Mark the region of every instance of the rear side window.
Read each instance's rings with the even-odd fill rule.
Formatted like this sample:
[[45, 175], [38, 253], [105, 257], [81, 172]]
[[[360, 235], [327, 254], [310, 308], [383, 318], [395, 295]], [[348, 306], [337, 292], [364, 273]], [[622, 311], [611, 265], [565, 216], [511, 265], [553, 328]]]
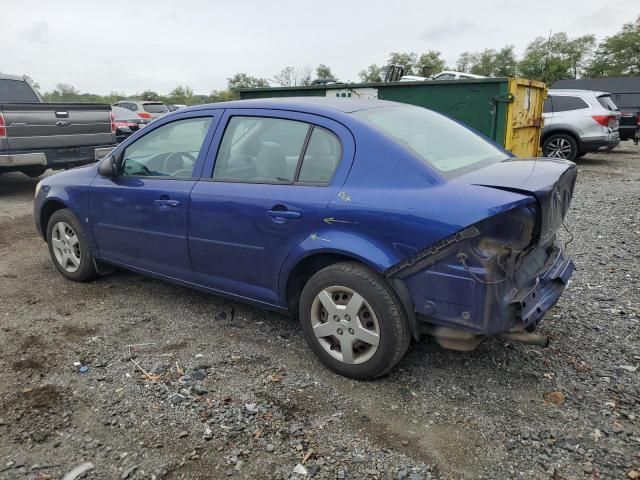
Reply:
[[313, 130], [306, 150], [303, 159], [298, 178], [298, 182], [327, 184], [331, 179], [341, 157], [341, 145], [337, 137], [329, 131], [321, 127], [315, 126]]
[[573, 110], [586, 109], [590, 107], [585, 101], [578, 97], [570, 96], [553, 96], [553, 112], [558, 112], [569, 111]]
[[151, 113], [166, 113], [169, 111], [167, 106], [163, 104], [159, 103], [145, 103], [144, 105], [143, 103], [143, 108], [146, 112]]
[[599, 104], [610, 111], [618, 111], [618, 108], [609, 95], [604, 95], [597, 97]]
[[544, 100], [543, 107], [543, 113], [549, 113], [553, 111], [551, 98], [547, 98]]
[[293, 182], [303, 148], [311, 127], [308, 123], [283, 119], [256, 117], [243, 117], [237, 116], [230, 119], [226, 129], [217, 156], [213, 176], [214, 180], [256, 183], [289, 183]]
[[0, 79], [0, 103], [40, 103], [36, 95], [30, 86], [25, 81], [6, 79]]

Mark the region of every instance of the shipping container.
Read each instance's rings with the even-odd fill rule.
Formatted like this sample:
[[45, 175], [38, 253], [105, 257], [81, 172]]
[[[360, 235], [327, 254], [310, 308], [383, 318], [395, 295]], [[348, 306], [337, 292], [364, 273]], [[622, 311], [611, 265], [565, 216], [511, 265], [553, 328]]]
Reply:
[[312, 86], [241, 89], [239, 92], [242, 99], [281, 97], [320, 96], [352, 98], [379, 99], [411, 104], [428, 108], [447, 115], [462, 122], [490, 138], [515, 154], [522, 157], [531, 157], [538, 156], [540, 152], [540, 137], [542, 126], [542, 111], [546, 90], [545, 84], [535, 81], [509, 77], [510, 78], [486, 78], [467, 80], [372, 83], [316, 85]]

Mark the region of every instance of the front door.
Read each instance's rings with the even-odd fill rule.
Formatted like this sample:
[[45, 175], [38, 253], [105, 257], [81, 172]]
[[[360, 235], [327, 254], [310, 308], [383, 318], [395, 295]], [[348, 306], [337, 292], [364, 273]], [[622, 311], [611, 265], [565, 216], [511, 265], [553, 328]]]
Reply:
[[[259, 110], [227, 110], [220, 124], [226, 124], [215, 161], [215, 168], [208, 161], [202, 178], [192, 190], [189, 217], [189, 245], [196, 283], [221, 291], [255, 299], [274, 305], [281, 304], [278, 293], [278, 280], [281, 267], [288, 254], [313, 232], [314, 227], [321, 219], [327, 203], [333, 198], [344, 181], [346, 170], [338, 168], [345, 156], [353, 157], [352, 142], [345, 151], [341, 138], [348, 135], [345, 128], [327, 119], [290, 112], [274, 112]], [[205, 179], [208, 166], [210, 178]]]
[[192, 116], [149, 127], [146, 133], [125, 147], [119, 175], [114, 178], [96, 177], [91, 187], [90, 200], [91, 223], [100, 258], [146, 271], [185, 281], [193, 281], [187, 242], [187, 230], [189, 195], [195, 183], [194, 176], [201, 167], [212, 128], [213, 116]]

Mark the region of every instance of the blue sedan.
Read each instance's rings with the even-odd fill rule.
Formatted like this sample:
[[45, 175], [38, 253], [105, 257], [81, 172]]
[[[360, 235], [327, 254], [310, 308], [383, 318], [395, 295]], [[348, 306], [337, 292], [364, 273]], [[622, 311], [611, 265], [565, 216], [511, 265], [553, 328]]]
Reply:
[[69, 280], [86, 281], [121, 267], [219, 295], [297, 316], [309, 346], [326, 366], [343, 375], [363, 380], [388, 373], [420, 335], [429, 334], [447, 349], [470, 350], [492, 335], [545, 346], [547, 338], [534, 332], [546, 311], [557, 302], [573, 271], [573, 265], [555, 238], [569, 207], [578, 171], [573, 163], [555, 159], [520, 159], [454, 120], [426, 109], [383, 101], [299, 98], [231, 102], [186, 108], [165, 116], [128, 138], [100, 163], [46, 177], [36, 188], [35, 219], [57, 269]]

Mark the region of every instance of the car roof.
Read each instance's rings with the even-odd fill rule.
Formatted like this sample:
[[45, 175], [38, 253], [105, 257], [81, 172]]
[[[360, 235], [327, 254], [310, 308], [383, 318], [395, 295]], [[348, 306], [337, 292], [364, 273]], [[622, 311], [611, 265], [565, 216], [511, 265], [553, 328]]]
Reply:
[[334, 112], [349, 113], [376, 108], [395, 107], [409, 106], [406, 104], [381, 100], [358, 99], [337, 97], [282, 97], [274, 98], [238, 100], [232, 101], [201, 105], [189, 108], [181, 111], [195, 110], [205, 108], [243, 108], [296, 110], [307, 111], [311, 113], [330, 113]]
[[548, 92], [549, 94], [560, 95], [596, 95], [594, 96], [610, 95], [610, 93], [606, 92], [590, 90], [576, 89], [549, 89]]
[[589, 90], [594, 89], [609, 91], [615, 93], [637, 93], [640, 89], [640, 79], [636, 76], [631, 76], [627, 77], [607, 77], [587, 79], [568, 79], [556, 81], [552, 86], [553, 89], [580, 88]]
[[26, 81], [24, 77], [22, 76], [17, 75], [1, 74], [0, 72], [0, 79], [7, 80], [11, 80]]

